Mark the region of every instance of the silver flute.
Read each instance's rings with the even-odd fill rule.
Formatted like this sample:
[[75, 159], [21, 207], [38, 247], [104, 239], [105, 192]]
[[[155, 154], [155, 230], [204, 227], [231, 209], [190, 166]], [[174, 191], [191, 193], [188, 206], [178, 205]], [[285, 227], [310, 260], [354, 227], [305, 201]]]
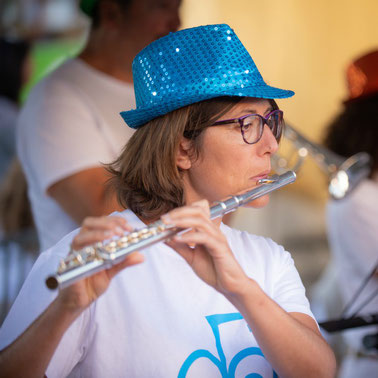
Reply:
[[[129, 254], [135, 251], [143, 249], [161, 241], [171, 238], [175, 234], [188, 231], [187, 229], [177, 228], [166, 225], [160, 220], [159, 220], [142, 229], [136, 230], [121, 237], [90, 245], [80, 250], [71, 250], [65, 260], [61, 260], [57, 273], [46, 278], [46, 286], [51, 289], [62, 288], [66, 287], [81, 279], [92, 275], [99, 271], [107, 269], [123, 260]], [[234, 211], [237, 208], [271, 192], [295, 181], [296, 175], [292, 170], [279, 175], [275, 175], [262, 179], [258, 180], [258, 186], [239, 195], [232, 196], [213, 204], [210, 208], [210, 215], [211, 219], [220, 217], [227, 213]]]

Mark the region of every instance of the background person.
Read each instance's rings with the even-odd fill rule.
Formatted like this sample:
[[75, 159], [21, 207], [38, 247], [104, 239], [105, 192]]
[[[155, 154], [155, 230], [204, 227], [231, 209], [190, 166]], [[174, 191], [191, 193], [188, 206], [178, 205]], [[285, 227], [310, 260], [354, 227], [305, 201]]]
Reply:
[[30, 76], [31, 71], [30, 58], [30, 43], [25, 40], [12, 40], [2, 37], [0, 39], [0, 137], [0, 179], [3, 180], [16, 154], [16, 143], [15, 138], [17, 117], [19, 112], [21, 87], [26, 83]]
[[[57, 323], [57, 327], [68, 327], [47, 369], [47, 376], [85, 375], [92, 376], [187, 376], [214, 376], [234, 374], [234, 370], [243, 375], [257, 372], [263, 376], [273, 376], [273, 369], [281, 376], [334, 376], [334, 361], [332, 353], [322, 338], [312, 315], [299, 277], [289, 253], [269, 239], [234, 230], [222, 224], [220, 219], [210, 220], [208, 203], [234, 193], [255, 187], [259, 179], [269, 175], [271, 155], [277, 151], [283, 125], [282, 113], [272, 99], [290, 97], [294, 92], [267, 86], [248, 53], [228, 25], [208, 25], [171, 34], [151, 44], [135, 58], [133, 72], [138, 109], [122, 113], [128, 125], [137, 129], [111, 170], [120, 201], [130, 209], [118, 214], [133, 228], [140, 228], [161, 217], [166, 224], [194, 230], [146, 250], [146, 262], [116, 276], [107, 292], [79, 315], [71, 325]], [[54, 271], [60, 257], [64, 257], [74, 234], [72, 233], [41, 255], [1, 331], [2, 348], [12, 342], [56, 296], [45, 288], [41, 278]], [[74, 245], [92, 243], [94, 238], [110, 238], [112, 234], [104, 234], [104, 224], [114, 221], [110, 218], [88, 218], [73, 241]], [[81, 301], [91, 295], [93, 287], [89, 278], [80, 288], [72, 311], [79, 311]], [[38, 300], [32, 303], [27, 314], [18, 315], [32, 289]], [[253, 202], [254, 206], [264, 206], [269, 198], [265, 196]], [[209, 359], [194, 358], [201, 351], [208, 352]], [[153, 81], [145, 75], [147, 65]]]
[[119, 207], [112, 193], [107, 193], [105, 186], [108, 176], [101, 164], [114, 160], [132, 134], [132, 130], [125, 127], [119, 114], [121, 110], [133, 107], [135, 103], [132, 82], [131, 63], [136, 54], [146, 45], [155, 39], [177, 29], [180, 23], [178, 12], [180, 4], [179, 0], [94, 0], [81, 2], [82, 8], [92, 17], [92, 27], [84, 50], [77, 58], [69, 60], [35, 86], [31, 92], [23, 109], [18, 123], [17, 146], [19, 156], [28, 181], [30, 198], [42, 249], [48, 248], [77, 226], [86, 216], [108, 214]]
[[20, 102], [20, 93], [23, 86], [29, 79], [31, 72], [30, 52], [31, 42], [21, 37], [17, 38], [5, 35], [0, 38], [0, 179], [0, 324], [5, 317], [23, 282], [33, 263], [38, 247], [34, 225], [27, 193], [26, 179], [16, 156], [16, 143], [15, 139], [17, 118], [19, 114]]
[[0, 40], [0, 153], [0, 221], [2, 234], [9, 235], [17, 233], [22, 228], [26, 228], [33, 224], [30, 212], [30, 206], [27, 198], [26, 185], [25, 179], [19, 163], [16, 158], [16, 125], [19, 112], [20, 102], [20, 95], [22, 87], [29, 79], [31, 72], [30, 51], [31, 45], [29, 41], [25, 40], [13, 40], [3, 37]]
[[[349, 157], [361, 151], [369, 153], [372, 159], [372, 168], [370, 176], [358, 185], [351, 194], [339, 201], [329, 201], [327, 208], [327, 217], [328, 233], [330, 245], [332, 273], [335, 279], [344, 307], [349, 303], [378, 262], [378, 152], [378, 49], [357, 58], [348, 67], [346, 74], [349, 93], [343, 108], [339, 114], [328, 127], [325, 139], [325, 145], [333, 151], [342, 156]], [[341, 364], [339, 376], [345, 378], [360, 376], [371, 377], [376, 376], [378, 371], [378, 351], [373, 349], [367, 350], [362, 342], [364, 336], [377, 334], [378, 326], [372, 326], [343, 331], [344, 341], [348, 347], [348, 351]], [[357, 310], [359, 315], [378, 313], [378, 296], [372, 297], [378, 288], [378, 272], [376, 272], [353, 304], [343, 316], [348, 318]], [[368, 304], [359, 311], [359, 307], [370, 298]]]

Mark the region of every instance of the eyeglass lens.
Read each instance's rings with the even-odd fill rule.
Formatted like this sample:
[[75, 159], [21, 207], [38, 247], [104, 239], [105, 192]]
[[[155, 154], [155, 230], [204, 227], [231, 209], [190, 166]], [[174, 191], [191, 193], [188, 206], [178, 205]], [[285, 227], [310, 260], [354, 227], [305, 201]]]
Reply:
[[[256, 143], [262, 137], [265, 121], [264, 123], [263, 118], [258, 115], [252, 115], [243, 119], [242, 131], [244, 139], [249, 143]], [[272, 113], [266, 122], [277, 141], [279, 141], [281, 136], [282, 130], [282, 125], [283, 121], [282, 112], [277, 111], [277, 112]]]

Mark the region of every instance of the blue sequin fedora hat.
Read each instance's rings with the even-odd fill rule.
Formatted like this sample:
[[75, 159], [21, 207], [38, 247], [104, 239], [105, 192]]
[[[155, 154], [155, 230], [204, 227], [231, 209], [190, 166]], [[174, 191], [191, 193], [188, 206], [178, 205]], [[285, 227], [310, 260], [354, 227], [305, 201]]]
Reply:
[[135, 58], [132, 65], [136, 103], [137, 109], [121, 112], [121, 116], [130, 127], [137, 128], [143, 125], [148, 121], [184, 106], [204, 100], [222, 96], [234, 96], [272, 99], [292, 97], [293, 91], [275, 88], [266, 84], [249, 54], [232, 29], [225, 24], [203, 26], [187, 29], [172, 33], [153, 42], [141, 51]]

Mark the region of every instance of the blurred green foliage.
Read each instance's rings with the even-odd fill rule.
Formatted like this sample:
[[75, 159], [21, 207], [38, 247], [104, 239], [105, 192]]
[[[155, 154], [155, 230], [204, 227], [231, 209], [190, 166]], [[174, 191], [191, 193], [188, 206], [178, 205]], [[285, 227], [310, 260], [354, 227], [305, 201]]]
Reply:
[[77, 55], [81, 50], [84, 43], [84, 39], [77, 39], [50, 40], [39, 41], [34, 44], [31, 51], [32, 72], [31, 77], [27, 84], [23, 87], [21, 94], [21, 104], [25, 101], [30, 90], [35, 84], [50, 72], [55, 69], [68, 59]]

